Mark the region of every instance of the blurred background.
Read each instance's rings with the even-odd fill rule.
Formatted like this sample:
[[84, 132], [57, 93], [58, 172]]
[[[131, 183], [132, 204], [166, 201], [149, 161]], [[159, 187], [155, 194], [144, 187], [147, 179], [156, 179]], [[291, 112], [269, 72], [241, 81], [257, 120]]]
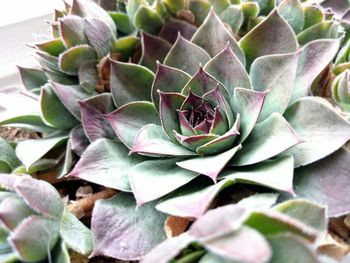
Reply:
[[0, 6], [0, 88], [10, 85], [19, 84], [20, 80], [16, 65], [25, 66], [30, 66], [37, 65], [32, 55], [34, 51], [25, 44], [29, 44], [37, 39], [39, 39], [44, 35], [50, 35], [49, 28], [46, 21], [52, 20], [54, 9], [63, 9], [63, 0], [12, 0], [10, 1], [1, 1]]

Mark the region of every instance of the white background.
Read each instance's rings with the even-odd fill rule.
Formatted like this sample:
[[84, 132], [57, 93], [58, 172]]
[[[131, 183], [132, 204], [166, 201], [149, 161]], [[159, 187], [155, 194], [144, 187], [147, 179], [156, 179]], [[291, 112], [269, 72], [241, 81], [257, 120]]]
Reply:
[[54, 8], [55, 9], [63, 10], [63, 2], [60, 0], [0, 0], [0, 88], [6, 86], [20, 83], [17, 71], [16, 65], [27, 66], [31, 66], [35, 64], [35, 61], [32, 55], [33, 53], [32, 49], [26, 46], [25, 44], [35, 41], [37, 35], [50, 35], [49, 26], [46, 22], [52, 20]]

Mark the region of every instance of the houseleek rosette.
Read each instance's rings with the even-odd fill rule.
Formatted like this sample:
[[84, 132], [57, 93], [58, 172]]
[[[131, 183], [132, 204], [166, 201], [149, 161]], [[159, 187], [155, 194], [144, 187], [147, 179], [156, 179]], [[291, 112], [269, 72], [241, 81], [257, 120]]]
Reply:
[[[222, 190], [237, 182], [259, 185], [293, 194], [293, 172], [296, 167], [309, 165], [340, 149], [350, 138], [350, 125], [321, 99], [307, 96], [312, 82], [327, 66], [338, 51], [341, 39], [315, 39], [302, 46], [298, 45], [294, 32], [276, 9], [261, 23], [238, 42], [229, 33], [218, 16], [212, 11], [190, 41], [179, 36], [162, 63], [158, 63], [156, 74], [144, 66], [111, 60], [111, 95], [118, 110], [106, 115], [119, 140], [100, 138], [92, 142], [85, 151], [69, 175], [126, 192], [133, 192], [139, 207], [135, 210], [133, 197], [126, 193], [121, 193], [111, 200], [99, 202], [95, 207], [92, 220], [92, 229], [95, 235], [94, 255], [104, 255], [127, 260], [139, 259], [151, 248], [166, 237], [158, 225], [166, 219], [164, 213], [183, 217], [198, 218], [209, 208], [213, 201]], [[87, 127], [97, 122], [98, 118], [83, 119], [83, 125]], [[132, 235], [119, 224], [125, 226], [133, 224]], [[107, 222], [110, 226], [109, 235], [105, 235]], [[213, 34], [215, 38], [207, 38]]]
[[73, 215], [69, 211], [62, 202], [59, 194], [53, 186], [46, 182], [34, 179], [29, 176], [18, 176], [6, 174], [0, 174], [0, 223], [1, 221], [0, 234], [1, 238], [0, 243], [1, 250], [0, 257], [1, 262], [12, 262], [18, 260], [22, 262], [37, 262], [42, 260], [50, 262], [65, 263], [70, 261], [67, 247], [79, 253], [87, 255], [91, 252], [93, 247], [91, 231], [87, 228]]

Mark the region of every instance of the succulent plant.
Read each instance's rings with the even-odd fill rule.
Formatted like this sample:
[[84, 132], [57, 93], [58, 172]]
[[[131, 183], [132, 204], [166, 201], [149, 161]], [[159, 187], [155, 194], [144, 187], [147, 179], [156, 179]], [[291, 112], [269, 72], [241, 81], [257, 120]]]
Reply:
[[[201, 0], [181, 1], [118, 1], [116, 10], [108, 13], [90, 1], [75, 0], [64, 12], [56, 12], [57, 21], [52, 24], [54, 39], [36, 45], [42, 69], [20, 69], [25, 88], [13, 87], [1, 90], [0, 103], [0, 124], [20, 127], [42, 132], [42, 138], [20, 142], [15, 149], [5, 143], [0, 145], [9, 154], [0, 158], [5, 172], [28, 173], [45, 169], [59, 164], [62, 174], [123, 191], [112, 199], [98, 201], [93, 212], [91, 225], [94, 246], [91, 256], [101, 255], [127, 260], [140, 260], [155, 246], [166, 239], [163, 226], [168, 214], [188, 218], [201, 218], [225, 189], [237, 183], [262, 186], [282, 192], [287, 199], [295, 195], [315, 200], [330, 206], [329, 216], [342, 215], [350, 211], [349, 205], [342, 206], [336, 201], [347, 198], [348, 161], [350, 154], [341, 147], [350, 139], [350, 124], [323, 99], [309, 96], [311, 85], [317, 85], [321, 75], [336, 56], [341, 45], [346, 46], [338, 16], [319, 6], [296, 0], [274, 1], [210, 1]], [[0, 176], [0, 182], [30, 208], [36, 216], [50, 221], [55, 238], [49, 250], [65, 251], [60, 241], [84, 255], [92, 250], [91, 234], [67, 211], [53, 187], [28, 177]], [[309, 217], [292, 218], [306, 207], [315, 212], [323, 209], [302, 201], [289, 201], [292, 210], [283, 210], [283, 204], [272, 209], [274, 223], [286, 226], [281, 236], [272, 237], [259, 226], [271, 212], [262, 212], [257, 224], [254, 219], [259, 213], [240, 206], [231, 206], [214, 211], [213, 215], [243, 209], [244, 218], [234, 230], [226, 229], [233, 239], [237, 231], [249, 232], [262, 242], [266, 259], [283, 256], [273, 237], [299, 248], [314, 260], [313, 252], [308, 249], [305, 240], [316, 238], [319, 234], [308, 228]], [[28, 189], [43, 188], [43, 200], [37, 203], [45, 207], [52, 205], [46, 199], [53, 197], [57, 212], [46, 215], [31, 202], [40, 195], [33, 189], [28, 200], [23, 195], [21, 188], [22, 183]], [[186, 248], [193, 241], [201, 245], [188, 248], [191, 253], [213, 259], [206, 244], [197, 235], [188, 240], [185, 233]], [[330, 191], [323, 182], [328, 182], [337, 175], [344, 187]], [[21, 227], [5, 230], [9, 241]], [[25, 260], [33, 260], [24, 255], [14, 246], [13, 251]], [[38, 254], [42, 259], [48, 256], [39, 247]], [[335, 174], [329, 172], [330, 167], [338, 169]], [[79, 229], [76, 234], [69, 226]], [[77, 244], [70, 239], [79, 237]], [[219, 236], [218, 242], [223, 242], [223, 236]], [[252, 225], [246, 225], [250, 218]], [[68, 220], [67, 226], [61, 221]], [[293, 179], [297, 186], [293, 188]]]
[[320, 240], [325, 235], [327, 222], [325, 208], [303, 200], [293, 200], [278, 204], [270, 208], [276, 200], [276, 196], [262, 194], [245, 198], [237, 204], [220, 207], [209, 211], [191, 225], [187, 232], [163, 242], [150, 252], [141, 262], [145, 263], [152, 262], [164, 263], [169, 262], [252, 262], [256, 263], [263, 262], [288, 262], [291, 258], [296, 262], [320, 262], [315, 248]]
[[68, 247], [82, 254], [89, 254], [93, 247], [91, 231], [82, 224], [75, 216], [70, 213], [61, 200], [60, 196], [54, 187], [47, 182], [36, 180], [28, 176], [18, 176], [6, 174], [0, 174], [0, 183], [2, 190], [0, 193], [0, 206], [1, 238], [0, 245], [1, 251], [0, 256], [1, 262], [9, 262], [16, 259], [25, 262], [37, 262], [45, 259], [49, 262], [55, 262], [59, 263], [70, 262], [67, 249]]
[[332, 97], [334, 102], [345, 112], [350, 113], [350, 90], [349, 85], [350, 81], [349, 76], [349, 70], [346, 70], [335, 78], [332, 84]]
[[[133, 198], [128, 194], [120, 194], [110, 201], [103, 201], [96, 206], [92, 219], [95, 247], [94, 255], [104, 255], [127, 260], [140, 259], [153, 245], [166, 238], [159, 228], [159, 222], [165, 220], [164, 213], [183, 217], [198, 218], [202, 216], [222, 190], [237, 182], [264, 186], [293, 195], [293, 173], [295, 168], [302, 166], [308, 167], [341, 148], [350, 138], [350, 124], [320, 98], [308, 97], [310, 85], [337, 53], [341, 39], [322, 39], [314, 40], [302, 46], [298, 45], [293, 31], [276, 10], [237, 43], [228, 32], [219, 17], [212, 11], [190, 41], [179, 36], [164, 60], [164, 64], [159, 63], [156, 74], [141, 65], [120, 62], [111, 60], [111, 93], [118, 110], [106, 115], [120, 141], [100, 137], [89, 145], [69, 175], [119, 190], [133, 193], [139, 207], [135, 212]], [[96, 122], [96, 118], [83, 120], [83, 126], [89, 126]], [[133, 225], [132, 234], [123, 228], [115, 227], [121, 225]], [[146, 234], [143, 229], [158, 229]], [[206, 38], [215, 32], [216, 39]], [[106, 237], [106, 224], [111, 226]], [[148, 220], [143, 222], [146, 213]]]

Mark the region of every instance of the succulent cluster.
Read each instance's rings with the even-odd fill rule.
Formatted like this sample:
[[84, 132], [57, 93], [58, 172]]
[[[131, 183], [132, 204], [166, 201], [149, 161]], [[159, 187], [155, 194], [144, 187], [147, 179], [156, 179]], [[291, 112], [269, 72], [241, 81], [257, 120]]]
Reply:
[[[300, 262], [317, 262], [317, 256], [311, 247], [326, 230], [326, 217], [342, 215], [350, 212], [348, 165], [350, 154], [343, 146], [350, 140], [350, 122], [324, 98], [312, 96], [313, 89], [331, 85], [333, 102], [346, 112], [350, 112], [349, 65], [350, 42], [347, 1], [303, 1], [295, 0], [273, 1], [268, 0], [250, 1], [163, 0], [151, 1], [133, 0], [108, 3], [108, 12], [90, 0], [75, 0], [63, 11], [56, 11], [52, 29], [53, 38], [33, 45], [40, 65], [39, 69], [19, 68], [24, 87], [9, 87], [0, 89], [0, 124], [28, 129], [40, 133], [41, 138], [12, 143], [0, 141], [0, 173], [27, 174], [54, 168], [61, 179], [74, 178], [121, 191], [113, 199], [97, 201], [92, 214], [91, 232], [70, 213], [53, 186], [25, 175], [0, 175], [0, 183], [5, 190], [0, 206], [0, 218], [3, 224], [4, 255], [31, 262], [47, 258], [69, 262], [66, 246], [82, 254], [101, 255], [126, 260], [139, 260], [166, 238], [163, 227], [168, 215], [196, 220], [185, 234], [165, 242], [145, 257], [144, 262], [284, 262], [289, 248], [299, 251]], [[273, 206], [278, 195], [261, 195], [253, 196], [238, 203], [209, 211], [229, 192], [234, 194], [237, 182], [264, 191], [279, 191], [284, 199], [305, 198], [328, 207], [328, 215], [323, 207], [301, 200], [293, 200]], [[33, 232], [44, 237], [33, 242]]]
[[93, 246], [92, 235], [91, 231], [87, 228], [73, 215], [69, 211], [61, 200], [60, 195], [53, 186], [46, 182], [36, 180], [28, 176], [18, 176], [6, 174], [0, 174], [0, 204], [1, 240], [0, 242], [1, 252], [0, 256], [1, 262], [12, 262], [18, 259], [25, 262], [37, 262], [45, 259], [49, 262], [66, 263], [70, 262], [67, 247], [87, 256], [92, 250]]
[[318, 258], [315, 248], [317, 243], [325, 236], [327, 221], [325, 209], [316, 205], [303, 200], [293, 200], [281, 203], [271, 208], [278, 196], [261, 194], [249, 197], [234, 205], [223, 206], [209, 211], [195, 222], [191, 226], [187, 232], [165, 241], [150, 252], [141, 262], [146, 263], [157, 262], [161, 263], [172, 262], [197, 262], [201, 263], [224, 262], [252, 262], [256, 263], [263, 262], [288, 262], [291, 258], [296, 262], [323, 262], [322, 256]]

